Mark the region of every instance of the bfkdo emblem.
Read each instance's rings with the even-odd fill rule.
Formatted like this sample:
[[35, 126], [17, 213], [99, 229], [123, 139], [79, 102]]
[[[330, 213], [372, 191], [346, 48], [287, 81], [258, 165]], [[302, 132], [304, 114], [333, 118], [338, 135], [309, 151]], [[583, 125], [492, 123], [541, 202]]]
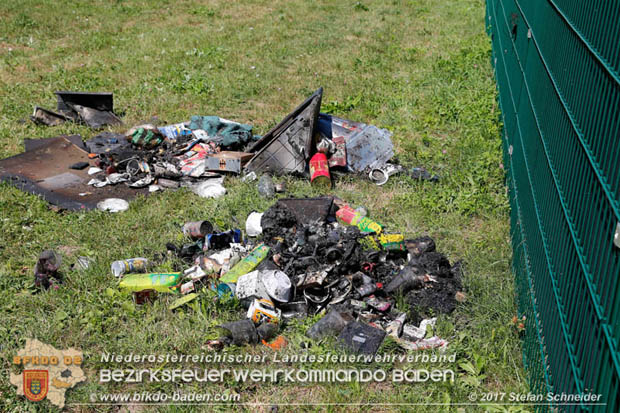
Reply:
[[25, 397], [30, 400], [37, 402], [43, 400], [46, 396], [48, 392], [48, 370], [23, 370], [23, 389]]

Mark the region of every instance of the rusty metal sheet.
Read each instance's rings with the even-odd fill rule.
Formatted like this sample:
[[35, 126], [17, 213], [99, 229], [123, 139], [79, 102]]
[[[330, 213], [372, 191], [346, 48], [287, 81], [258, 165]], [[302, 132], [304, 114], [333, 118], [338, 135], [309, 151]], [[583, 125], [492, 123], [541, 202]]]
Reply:
[[148, 189], [135, 189], [122, 185], [108, 186], [97, 188], [86, 185], [91, 178], [85, 170], [74, 170], [69, 167], [78, 162], [89, 162], [88, 153], [71, 142], [70, 138], [66, 136], [60, 136], [55, 138], [45, 140], [47, 144], [42, 144], [26, 152], [0, 161], [0, 180], [11, 183], [20, 189], [41, 196], [50, 203], [69, 210], [81, 210], [94, 209], [99, 201], [108, 198], [122, 198], [128, 200], [133, 198], [139, 194], [148, 194]]
[[247, 171], [264, 172], [278, 174], [293, 173], [302, 174], [306, 171], [308, 160], [314, 151], [314, 135], [322, 97], [323, 89], [320, 88], [251, 147], [248, 151], [256, 153], [246, 166]]
[[[58, 139], [58, 137], [53, 137], [49, 138], [45, 138], [33, 139], [28, 138], [24, 139], [24, 151], [26, 152], [45, 146], [49, 145], [52, 141]], [[63, 137], [71, 142], [75, 145], [82, 149], [87, 150], [87, 149], [82, 140], [81, 135], [63, 135]]]

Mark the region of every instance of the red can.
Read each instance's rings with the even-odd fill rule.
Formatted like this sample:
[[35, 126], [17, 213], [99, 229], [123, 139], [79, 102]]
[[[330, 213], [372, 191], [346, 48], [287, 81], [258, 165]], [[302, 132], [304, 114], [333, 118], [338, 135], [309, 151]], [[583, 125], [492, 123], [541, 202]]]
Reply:
[[329, 170], [328, 162], [325, 153], [317, 152], [311, 159], [309, 165], [310, 168], [311, 184], [327, 188], [331, 188], [331, 180]]

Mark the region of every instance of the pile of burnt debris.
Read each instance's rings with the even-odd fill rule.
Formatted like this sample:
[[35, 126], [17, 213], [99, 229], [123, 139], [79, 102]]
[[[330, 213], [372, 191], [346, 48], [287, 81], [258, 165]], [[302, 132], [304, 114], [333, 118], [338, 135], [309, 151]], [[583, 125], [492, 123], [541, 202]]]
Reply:
[[[188, 222], [181, 230], [190, 242], [181, 245], [167, 244], [167, 253], [180, 258], [185, 264], [181, 271], [173, 273], [149, 273], [151, 262], [148, 258], [134, 258], [112, 262], [112, 273], [121, 279], [119, 288], [135, 293], [135, 300], [140, 304], [155, 298], [158, 293], [181, 294], [169, 307], [175, 309], [201, 297], [200, 289], [211, 289], [221, 299], [228, 297], [239, 301], [247, 311], [246, 317], [239, 321], [222, 325], [223, 337], [209, 343], [217, 348], [229, 344], [241, 345], [262, 342], [268, 346], [288, 319], [326, 313], [306, 334], [313, 339], [334, 335], [350, 350], [374, 354], [387, 334], [407, 349], [445, 347], [448, 342], [430, 334], [437, 315], [452, 312], [458, 301], [462, 300], [460, 262], [452, 266], [444, 255], [436, 251], [434, 242], [429, 236], [406, 240], [403, 234], [386, 232], [380, 224], [365, 216], [363, 208], [355, 209], [340, 199], [332, 197], [280, 199], [264, 213], [253, 212], [247, 217], [244, 240], [241, 229], [217, 232], [209, 221]], [[275, 342], [280, 347], [285, 339], [280, 335]]]
[[[365, 209], [352, 207], [339, 198], [326, 196], [317, 198], [282, 198], [264, 213], [252, 212], [247, 218], [245, 232], [237, 228], [219, 233], [209, 221], [189, 222], [181, 228], [188, 241], [182, 245], [168, 244], [160, 257], [122, 259], [111, 264], [111, 271], [119, 280], [119, 288], [133, 293], [137, 304], [145, 304], [163, 292], [180, 296], [170, 304], [171, 310], [205, 297], [201, 289], [222, 300], [235, 299], [248, 311], [242, 320], [221, 325], [223, 336], [209, 344], [215, 347], [262, 342], [277, 349], [287, 342], [279, 333], [289, 319], [326, 314], [306, 332], [313, 340], [335, 335], [350, 350], [371, 354], [376, 352], [387, 334], [407, 349], [446, 347], [447, 342], [432, 334], [437, 314], [450, 313], [462, 298], [460, 264], [451, 265], [429, 237], [406, 239], [403, 234], [386, 231], [382, 225], [369, 218]], [[226, 194], [223, 177], [227, 174], [243, 175], [245, 181], [257, 180], [259, 194], [270, 197], [287, 189], [273, 183], [272, 175], [291, 174], [301, 176], [328, 192], [336, 175], [355, 172], [382, 186], [393, 174], [406, 173], [415, 179], [435, 181], [439, 178], [422, 168], [407, 169], [395, 163], [390, 131], [320, 113], [322, 91], [318, 90], [262, 137], [254, 135], [252, 126], [212, 116], [192, 116], [190, 121], [171, 125], [141, 124], [121, 133], [105, 131], [84, 142], [79, 135], [25, 141], [26, 152], [0, 162], [0, 177], [28, 191], [40, 194], [48, 201], [68, 209], [125, 210], [134, 194], [187, 187], [200, 196], [216, 198]], [[57, 112], [36, 107], [32, 118], [36, 123], [53, 126], [68, 121], [84, 123], [94, 129], [123, 124], [114, 113], [111, 94], [59, 92]], [[59, 254], [44, 250], [35, 269], [35, 284], [42, 288], [57, 287], [62, 280]], [[172, 255], [182, 266], [171, 273], [150, 272]], [[90, 259], [80, 256], [77, 268], [89, 268]]]
[[[166, 189], [188, 188], [200, 196], [216, 198], [225, 194], [224, 179], [226, 175], [244, 175], [245, 181], [258, 179], [262, 194], [271, 196], [274, 191], [271, 175], [291, 174], [309, 178], [312, 184], [328, 188], [332, 187], [334, 176], [345, 173], [359, 173], [381, 186], [394, 174], [405, 173], [414, 178], [433, 181], [439, 179], [423, 168], [406, 168], [395, 163], [391, 131], [321, 113], [322, 87], [262, 137], [254, 134], [252, 126], [213, 116], [193, 116], [186, 122], [160, 126], [158, 120], [132, 127], [122, 133], [104, 131], [84, 141], [77, 135], [25, 141], [25, 153], [0, 161], [0, 180], [10, 182], [22, 189], [39, 195], [59, 208], [73, 210], [98, 208], [115, 212], [128, 208], [128, 200], [136, 196]], [[114, 113], [112, 93], [57, 92], [57, 111], [36, 107], [31, 119], [38, 124], [53, 126], [68, 122], [83, 123], [96, 130], [106, 126], [120, 128], [123, 121]]]

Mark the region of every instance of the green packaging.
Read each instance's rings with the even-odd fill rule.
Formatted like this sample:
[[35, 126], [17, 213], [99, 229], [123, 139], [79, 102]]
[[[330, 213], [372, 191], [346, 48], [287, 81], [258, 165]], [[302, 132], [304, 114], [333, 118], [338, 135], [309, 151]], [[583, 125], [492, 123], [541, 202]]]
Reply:
[[181, 278], [181, 272], [175, 273], [161, 273], [139, 274], [126, 274], [119, 284], [119, 287], [128, 291], [141, 291], [150, 289], [160, 292], [169, 292], [167, 293], [177, 292], [177, 287]]
[[220, 278], [220, 282], [225, 283], [236, 283], [238, 278], [254, 270], [267, 256], [271, 248], [263, 244], [260, 244], [252, 250], [250, 254], [236, 264]]

